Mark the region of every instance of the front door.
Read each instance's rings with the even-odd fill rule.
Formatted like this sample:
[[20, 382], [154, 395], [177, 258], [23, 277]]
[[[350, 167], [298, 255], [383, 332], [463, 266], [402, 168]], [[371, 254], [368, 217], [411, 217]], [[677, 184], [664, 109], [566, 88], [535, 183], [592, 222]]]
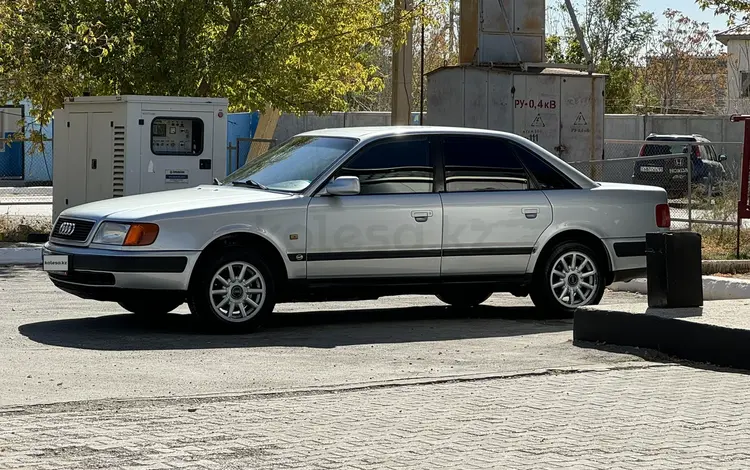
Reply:
[[448, 277], [463, 275], [513, 275], [525, 273], [533, 248], [541, 234], [552, 223], [552, 211], [550, 203], [542, 191], [536, 189], [510, 144], [505, 139], [471, 136], [446, 136], [442, 144], [445, 169], [445, 192], [441, 193], [444, 212], [443, 255], [441, 273]]
[[348, 196], [314, 196], [308, 207], [307, 273], [309, 278], [373, 277], [371, 278], [439, 276], [443, 215], [440, 197], [434, 190], [434, 167], [431, 156], [429, 138], [422, 136], [406, 136], [379, 141], [364, 148], [351, 158], [334, 176], [358, 176], [361, 186], [361, 194]]

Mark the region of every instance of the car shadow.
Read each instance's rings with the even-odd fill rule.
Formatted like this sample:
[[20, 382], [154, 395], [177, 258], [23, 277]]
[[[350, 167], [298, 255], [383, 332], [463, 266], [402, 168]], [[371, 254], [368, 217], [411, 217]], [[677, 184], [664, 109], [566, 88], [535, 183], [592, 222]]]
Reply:
[[504, 307], [482, 306], [470, 309], [460, 309], [440, 306], [401, 308], [317, 311], [273, 314], [265, 328], [250, 334], [210, 334], [202, 332], [190, 315], [171, 314], [160, 318], [142, 318], [129, 314], [121, 314], [30, 323], [18, 327], [20, 334], [38, 343], [55, 346], [99, 350], [168, 350], [283, 346], [290, 347], [329, 348], [351, 345], [418, 342], [500, 337], [567, 331], [572, 329], [571, 317], [544, 316], [534, 307]]

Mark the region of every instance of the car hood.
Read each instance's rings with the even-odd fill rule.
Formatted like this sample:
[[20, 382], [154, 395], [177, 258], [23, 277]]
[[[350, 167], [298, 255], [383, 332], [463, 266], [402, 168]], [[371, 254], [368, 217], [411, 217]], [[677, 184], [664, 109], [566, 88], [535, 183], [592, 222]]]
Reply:
[[99, 220], [104, 218], [127, 220], [136, 220], [192, 211], [235, 205], [253, 204], [300, 197], [295, 195], [242, 187], [220, 186], [200, 186], [192, 188], [163, 191], [103, 200], [84, 204], [67, 209], [60, 216], [93, 219]]

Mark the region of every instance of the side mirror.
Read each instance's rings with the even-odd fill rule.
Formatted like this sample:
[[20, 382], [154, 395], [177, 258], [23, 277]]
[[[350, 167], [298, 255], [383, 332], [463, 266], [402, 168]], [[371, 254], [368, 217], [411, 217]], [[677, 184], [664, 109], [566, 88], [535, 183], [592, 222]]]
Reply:
[[726, 161], [727, 160], [727, 156], [723, 154], [720, 154], [718, 158], [720, 162]]
[[356, 195], [360, 193], [360, 182], [357, 176], [341, 176], [329, 182], [325, 188], [327, 195], [338, 196]]

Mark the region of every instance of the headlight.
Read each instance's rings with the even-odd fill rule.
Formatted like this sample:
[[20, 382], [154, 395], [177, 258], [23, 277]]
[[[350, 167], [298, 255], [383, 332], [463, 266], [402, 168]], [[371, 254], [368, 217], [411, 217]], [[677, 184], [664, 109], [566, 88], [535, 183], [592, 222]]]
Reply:
[[109, 222], [103, 222], [100, 226], [93, 240], [93, 243], [113, 245], [123, 245], [128, 232], [130, 228], [130, 224], [125, 224]]
[[123, 246], [146, 246], [152, 244], [158, 235], [159, 229], [156, 224], [137, 223], [129, 224], [110, 222], [104, 222], [100, 226], [95, 235], [92, 243]]

